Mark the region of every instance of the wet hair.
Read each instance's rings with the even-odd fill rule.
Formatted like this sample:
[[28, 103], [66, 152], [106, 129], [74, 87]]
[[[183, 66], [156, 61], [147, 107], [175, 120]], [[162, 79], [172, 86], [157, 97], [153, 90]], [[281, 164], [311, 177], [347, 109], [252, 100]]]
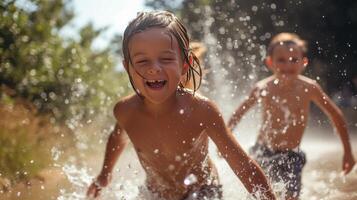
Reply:
[[[126, 28], [124, 34], [122, 48], [124, 57], [124, 61], [126, 65], [130, 67], [132, 63], [129, 50], [129, 43], [131, 38], [136, 34], [144, 31], [150, 28], [163, 28], [167, 30], [172, 41], [174, 36], [178, 42], [180, 50], [182, 55], [183, 61], [189, 65], [188, 73], [187, 71], [185, 82], [192, 80], [193, 84], [193, 88], [194, 92], [197, 91], [201, 84], [202, 76], [202, 71], [199, 59], [197, 57], [190, 49], [190, 42], [188, 34], [186, 29], [182, 22], [177, 18], [174, 14], [167, 11], [153, 11], [149, 12], [140, 12], [134, 20], [132, 20]], [[129, 72], [128, 73], [130, 82], [135, 92], [140, 96], [137, 90], [134, 86], [132, 79]], [[186, 83], [179, 82], [180, 88], [185, 88]]]
[[298, 46], [301, 50], [303, 54], [303, 56], [306, 56], [307, 52], [307, 42], [299, 37], [297, 34], [293, 33], [283, 32], [284, 33], [280, 33], [273, 37], [269, 45], [267, 50], [268, 56], [272, 56], [274, 50], [276, 46], [281, 45], [294, 45]]
[[[200, 66], [202, 71], [202, 75], [199, 77], [194, 77], [194, 79], [188, 80], [187, 81], [187, 77], [184, 77], [183, 82], [183, 84], [185, 88], [194, 89], [194, 81], [198, 82], [201, 77], [201, 81], [203, 81], [203, 77], [207, 71], [208, 70], [204, 70], [204, 66], [202, 66], [204, 54], [206, 53], [207, 49], [205, 45], [203, 43], [199, 42], [190, 42], [190, 48], [193, 54], [198, 58], [200, 62]], [[197, 67], [197, 64], [196, 66], [193, 67]]]

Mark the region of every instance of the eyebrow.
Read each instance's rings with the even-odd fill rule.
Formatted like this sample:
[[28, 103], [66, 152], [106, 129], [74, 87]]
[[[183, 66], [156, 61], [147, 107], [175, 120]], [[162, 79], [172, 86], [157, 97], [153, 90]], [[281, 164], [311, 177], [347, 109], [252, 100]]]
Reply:
[[[166, 54], [169, 54], [176, 55], [176, 54], [173, 50], [169, 49], [170, 50], [165, 50], [160, 53]], [[141, 52], [138, 52], [136, 53], [131, 57], [135, 58], [137, 56], [143, 55], [144, 57], [145, 53]]]
[[165, 50], [160, 53], [164, 53], [167, 54], [165, 53], [170, 54], [176, 54], [173, 50], [169, 49], [171, 50]]
[[133, 58], [137, 56], [144, 55], [146, 55], [142, 52], [138, 52], [136, 53], [132, 56]]

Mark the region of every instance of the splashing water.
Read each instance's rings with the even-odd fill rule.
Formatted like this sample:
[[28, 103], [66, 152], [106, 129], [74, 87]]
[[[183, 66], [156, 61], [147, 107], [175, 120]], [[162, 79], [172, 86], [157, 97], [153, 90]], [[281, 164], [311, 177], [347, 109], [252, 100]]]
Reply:
[[[303, 172], [303, 183], [301, 199], [306, 200], [343, 200], [350, 200], [357, 199], [357, 167], [347, 176], [341, 176], [342, 147], [336, 136], [332, 136], [330, 129], [320, 129], [308, 127], [301, 147], [306, 152], [308, 160]], [[50, 197], [43, 195], [51, 193], [49, 186], [40, 185], [40, 190], [31, 189], [32, 195], [25, 197], [22, 188], [7, 199], [29, 199], [80, 200], [85, 199], [88, 186], [99, 172], [103, 161], [105, 144], [102, 137], [97, 135], [94, 141], [99, 141], [94, 148], [96, 153], [88, 153], [79, 157], [72, 157], [63, 163], [59, 162], [63, 152], [54, 146], [51, 150], [52, 156], [56, 167], [59, 167], [66, 181], [59, 181], [51, 187], [56, 188], [60, 191], [53, 193]], [[145, 175], [132, 146], [129, 145], [118, 161], [111, 184], [102, 190], [100, 199], [111, 200], [123, 199], [128, 200], [153, 198], [148, 196], [138, 197], [139, 192], [144, 183]], [[204, 43], [208, 45], [208, 62], [212, 68], [213, 84], [217, 86], [210, 95], [217, 103], [225, 116], [229, 116], [239, 101], [238, 96], [242, 96], [246, 93], [235, 92], [238, 88], [224, 78], [228, 73], [224, 68], [219, 55], [217, 39], [210, 32], [209, 26], [215, 21], [210, 15], [210, 11], [208, 7], [205, 13], [206, 23]], [[216, 165], [223, 188], [224, 200], [253, 199], [248, 193], [237, 177], [232, 171], [224, 159], [218, 157], [214, 144], [210, 143], [209, 151], [215, 165]], [[261, 115], [254, 110], [249, 112], [238, 126], [239, 134], [235, 134], [238, 141], [246, 151], [253, 145], [260, 127], [256, 125]], [[77, 143], [76, 148], [80, 151], [88, 150], [90, 141], [78, 133], [76, 135]], [[291, 116], [288, 108], [283, 107], [285, 124], [294, 124], [295, 116]], [[196, 182], [198, 178], [193, 174], [189, 174], [183, 184], [190, 185]], [[255, 81], [256, 75], [254, 70], [244, 79], [248, 84]], [[74, 130], [78, 127], [76, 118], [68, 120], [68, 126]], [[278, 183], [273, 186], [275, 191], [284, 191], [284, 183]], [[87, 88], [78, 83], [74, 89], [80, 93]], [[351, 143], [356, 145], [357, 137], [352, 137]], [[183, 159], [178, 155], [175, 160], [179, 162]], [[260, 95], [265, 96], [267, 91], [263, 90]], [[278, 84], [280, 80], [276, 79], [273, 84]], [[159, 149], [155, 149], [153, 153], [159, 153]], [[262, 124], [268, 128], [270, 124]], [[179, 113], [184, 114], [183, 108]], [[278, 132], [284, 132], [285, 128]], [[282, 194], [281, 199], [285, 199]], [[203, 91], [207, 90], [204, 86]], [[79, 160], [82, 162], [74, 162]]]
[[193, 174], [189, 174], [184, 180], [184, 184], [188, 186], [189, 185], [191, 185], [197, 182], [197, 177]]
[[[338, 141], [332, 135], [326, 136], [324, 129], [308, 128], [307, 132], [314, 132], [314, 137], [309, 135], [304, 141], [301, 148], [306, 152], [308, 159], [307, 164], [303, 172], [303, 186], [301, 199], [322, 199], [326, 200], [331, 199], [348, 199], [352, 200], [357, 198], [357, 191], [355, 187], [357, 182], [357, 172], [356, 168], [347, 176], [342, 176], [340, 172], [340, 165], [342, 157], [342, 149]], [[112, 183], [102, 191], [101, 198], [110, 200], [113, 199], [140, 199], [137, 195], [144, 182], [145, 176], [136, 156], [133, 147], [129, 146], [120, 158], [118, 165], [114, 174]], [[94, 177], [98, 172], [98, 170], [88, 170], [92, 167], [99, 169], [104, 154], [98, 153], [98, 155], [90, 155], [86, 164], [82, 167], [71, 164], [65, 164], [62, 169], [71, 184], [71, 190], [62, 189], [60, 195], [56, 198], [59, 200], [76, 200], [85, 199], [86, 189]], [[240, 196], [243, 199], [253, 199], [247, 192], [242, 184], [229, 167], [225, 160], [217, 156], [214, 144], [210, 142], [210, 155], [217, 167], [223, 188], [225, 200], [233, 200]], [[240, 126], [242, 133], [250, 133], [246, 135], [242, 134], [236, 135], [242, 146], [246, 150], [254, 143], [255, 138], [251, 136], [252, 130], [249, 120], [244, 120]], [[184, 184], [188, 185], [194, 183], [197, 179], [193, 173], [186, 177]], [[284, 183], [278, 183], [273, 186], [275, 191], [284, 191]], [[325, 140], [318, 140], [315, 135], [321, 136], [325, 134]], [[357, 141], [357, 137], [351, 139], [352, 143]], [[144, 196], [143, 199], [149, 199], [149, 196]], [[282, 194], [280, 199], [285, 199]], [[338, 156], [329, 156], [331, 155], [340, 155]], [[96, 157], [94, 161], [93, 157]]]

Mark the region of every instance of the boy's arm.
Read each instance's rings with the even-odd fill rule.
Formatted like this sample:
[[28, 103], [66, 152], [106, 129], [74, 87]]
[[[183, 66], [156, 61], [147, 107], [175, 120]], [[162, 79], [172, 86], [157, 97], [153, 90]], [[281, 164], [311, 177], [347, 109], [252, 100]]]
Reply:
[[314, 102], [315, 103], [319, 106], [330, 119], [333, 123], [337, 130], [342, 142], [344, 151], [343, 161], [343, 165], [342, 167], [346, 175], [347, 174], [348, 174], [354, 166], [355, 162], [354, 158], [353, 158], [351, 146], [349, 141], [349, 137], [346, 123], [344, 119], [343, 114], [341, 111], [335, 104], [323, 91], [320, 86], [316, 83], [313, 86], [312, 94], [312, 98]]
[[118, 124], [116, 124], [114, 129], [110, 135], [107, 142], [106, 147], [104, 161], [103, 166], [100, 173], [94, 181], [90, 186], [87, 192], [87, 196], [92, 196], [97, 197], [102, 188], [108, 185], [111, 180], [112, 174], [113, 169], [118, 158], [123, 151], [126, 146], [128, 142], [127, 136], [125, 132], [120, 128]]
[[256, 162], [249, 157], [240, 146], [235, 139], [233, 134], [229, 131], [225, 124], [223, 119], [217, 108], [213, 104], [209, 104], [209, 113], [203, 116], [209, 116], [209, 118], [205, 125], [208, 135], [213, 141], [234, 172], [239, 178], [244, 185], [247, 190], [251, 193], [255, 193], [259, 189], [265, 197], [259, 199], [276, 199], [276, 198], [263, 172]]
[[257, 86], [255, 86], [255, 87], [251, 92], [248, 98], [246, 98], [244, 102], [238, 107], [231, 117], [228, 122], [228, 128], [232, 131], [237, 124], [245, 113], [254, 105], [255, 105], [258, 99], [258, 92], [259, 90]]
[[123, 128], [122, 124], [127, 120], [127, 115], [119, 115], [122, 113], [127, 113], [126, 106], [121, 101], [115, 105], [114, 109], [114, 113], [113, 113], [116, 118], [117, 122], [114, 129], [110, 135], [107, 142], [103, 165], [100, 173], [94, 181], [89, 187], [87, 192], [87, 196], [91, 196], [98, 197], [102, 188], [108, 185], [111, 180], [112, 174], [113, 169], [118, 158], [123, 151], [126, 146], [128, 142], [128, 137], [126, 133]]
[[113, 131], [110, 135], [107, 142], [104, 161], [102, 169], [99, 176], [110, 177], [116, 162], [118, 158], [121, 154], [126, 146], [128, 142], [128, 139], [126, 133], [120, 128], [118, 124], [116, 124], [114, 129]]

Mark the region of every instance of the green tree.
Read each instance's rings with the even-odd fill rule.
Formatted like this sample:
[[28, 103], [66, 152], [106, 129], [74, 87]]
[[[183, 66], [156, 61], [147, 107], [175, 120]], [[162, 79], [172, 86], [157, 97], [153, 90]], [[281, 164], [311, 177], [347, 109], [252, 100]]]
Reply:
[[118, 43], [111, 42], [111, 46], [98, 50], [92, 48], [93, 42], [105, 29], [96, 30], [90, 23], [79, 30], [79, 40], [61, 37], [61, 31], [70, 21], [74, 16], [73, 10], [64, 5], [70, 1], [63, 0], [29, 0], [25, 1], [9, 0], [0, 1], [0, 84], [14, 91], [13, 97], [21, 97], [34, 103], [41, 113], [50, 113], [60, 120], [77, 118], [78, 120], [95, 114], [99, 111], [106, 114], [108, 109], [118, 97], [127, 93], [128, 89], [127, 79], [124, 73], [115, 70], [115, 56], [114, 51], [120, 48]]

